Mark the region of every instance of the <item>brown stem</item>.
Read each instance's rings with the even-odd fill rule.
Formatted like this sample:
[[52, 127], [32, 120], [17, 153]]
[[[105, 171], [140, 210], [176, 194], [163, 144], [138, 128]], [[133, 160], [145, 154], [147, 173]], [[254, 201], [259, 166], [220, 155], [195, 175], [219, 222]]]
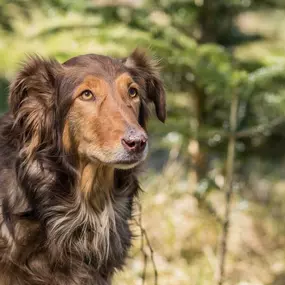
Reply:
[[225, 277], [225, 273], [226, 257], [228, 249], [228, 237], [230, 224], [231, 204], [232, 197], [233, 193], [233, 181], [234, 169], [235, 155], [236, 133], [237, 123], [238, 117], [237, 119], [238, 105], [239, 99], [237, 94], [234, 94], [231, 105], [230, 118], [230, 127], [231, 131], [228, 144], [228, 148], [226, 168], [226, 179], [224, 188], [225, 194], [225, 209], [223, 226], [222, 230], [220, 246], [219, 251], [219, 257], [217, 271], [217, 285], [223, 285]]
[[154, 251], [152, 247], [146, 231], [144, 229], [144, 235], [148, 246], [150, 251], [150, 256], [152, 264], [154, 277], [154, 285], [158, 285], [158, 273], [156, 265], [154, 258]]
[[139, 220], [134, 219], [135, 222], [140, 229], [141, 233], [141, 247], [140, 249], [143, 255], [143, 263], [144, 263], [142, 275], [142, 285], [146, 284], [145, 283], [147, 266], [149, 257], [145, 249], [145, 241], [148, 248], [149, 248], [150, 254], [151, 263], [153, 268], [154, 280], [154, 285], [158, 285], [158, 273], [156, 264], [154, 258], [154, 251], [152, 247], [147, 233], [145, 229], [142, 224], [142, 208], [140, 203], [138, 201], [139, 215]]

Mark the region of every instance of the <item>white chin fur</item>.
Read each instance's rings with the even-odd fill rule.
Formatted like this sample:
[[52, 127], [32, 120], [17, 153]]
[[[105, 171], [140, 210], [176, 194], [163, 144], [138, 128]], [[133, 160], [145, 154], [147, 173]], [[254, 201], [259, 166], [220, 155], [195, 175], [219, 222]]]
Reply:
[[125, 170], [133, 168], [138, 165], [141, 161], [138, 161], [138, 162], [131, 164], [116, 164], [113, 166], [117, 169], [125, 169]]

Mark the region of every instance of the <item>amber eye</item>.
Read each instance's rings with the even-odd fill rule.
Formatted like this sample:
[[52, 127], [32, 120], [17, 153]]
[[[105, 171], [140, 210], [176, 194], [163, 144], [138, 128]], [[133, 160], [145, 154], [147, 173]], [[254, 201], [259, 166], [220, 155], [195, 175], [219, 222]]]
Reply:
[[138, 94], [138, 90], [136, 88], [132, 87], [130, 87], [128, 91], [129, 95], [131, 98], [135, 98]]
[[94, 95], [93, 94], [90, 90], [84, 90], [80, 95], [80, 99], [81, 99], [85, 101], [90, 101], [95, 99]]

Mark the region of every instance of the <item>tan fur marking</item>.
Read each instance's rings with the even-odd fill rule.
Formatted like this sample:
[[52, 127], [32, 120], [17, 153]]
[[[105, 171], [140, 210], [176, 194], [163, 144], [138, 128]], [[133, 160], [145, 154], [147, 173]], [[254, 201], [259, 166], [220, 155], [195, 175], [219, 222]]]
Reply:
[[94, 76], [88, 75], [84, 80], [82, 84], [75, 90], [74, 96], [76, 97], [86, 90], [91, 90], [96, 97], [103, 97], [107, 95], [108, 93], [108, 85], [105, 80], [102, 79]]
[[64, 150], [68, 152], [69, 151], [71, 150], [71, 140], [69, 126], [69, 122], [68, 119], [64, 126], [63, 135], [62, 139], [63, 143]]
[[[123, 73], [123, 74], [117, 77], [115, 81], [118, 88], [118, 89], [123, 90], [127, 90], [127, 87], [133, 83], [134, 83], [133, 79], [131, 78], [129, 74], [125, 73]], [[138, 89], [138, 86], [137, 87]]]
[[125, 73], [123, 73], [123, 74], [116, 78], [115, 82], [116, 86], [116, 88], [120, 97], [122, 98], [127, 105], [128, 107], [132, 107], [136, 115], [136, 119], [138, 117], [139, 113], [139, 107], [140, 97], [138, 96], [134, 98], [130, 98], [128, 94], [128, 91], [129, 87], [132, 87], [137, 89], [140, 94], [141, 91], [139, 85], [133, 81], [129, 74]]
[[96, 173], [95, 168], [96, 168], [94, 164], [89, 163], [83, 167], [82, 168], [81, 172], [80, 189], [85, 195], [92, 192], [93, 184], [95, 183], [93, 183], [95, 176]]
[[[114, 168], [109, 166], [104, 165], [98, 162], [99, 163], [89, 162], [87, 163], [82, 161], [81, 164], [82, 165], [81, 169], [80, 188], [82, 192], [86, 195], [90, 195], [92, 193], [93, 189], [100, 189], [100, 184], [104, 185], [104, 188], [107, 189], [112, 190], [113, 188], [114, 174]], [[96, 198], [95, 200], [100, 200], [97, 196]], [[96, 195], [100, 194], [96, 193]], [[96, 186], [95, 184], [96, 181]]]

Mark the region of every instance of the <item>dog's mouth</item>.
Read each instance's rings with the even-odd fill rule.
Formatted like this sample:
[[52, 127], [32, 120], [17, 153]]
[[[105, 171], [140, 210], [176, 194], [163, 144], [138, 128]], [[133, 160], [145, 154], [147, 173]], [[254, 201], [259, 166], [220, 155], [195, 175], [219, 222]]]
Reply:
[[144, 161], [146, 159], [148, 151], [148, 146], [146, 145], [145, 149], [141, 152], [132, 154], [124, 152], [122, 156], [114, 163], [115, 167], [115, 168], [124, 169], [129, 169], [134, 167], [138, 165]]
[[108, 164], [113, 166], [118, 169], [129, 169], [133, 168], [142, 163], [145, 159], [147, 155], [147, 153], [144, 155], [140, 155], [140, 157], [131, 158], [125, 159], [121, 159], [115, 160], [111, 162], [107, 163]]
[[133, 161], [129, 162], [121, 161], [123, 162], [118, 162], [114, 164], [113, 164], [116, 169], [131, 169], [135, 167], [141, 163], [143, 161]]
[[125, 152], [115, 155], [114, 159], [106, 158], [107, 159], [101, 158], [99, 158], [95, 156], [91, 156], [90, 158], [93, 162], [98, 163], [102, 163], [113, 167], [119, 169], [130, 169], [135, 167], [140, 164], [145, 160], [147, 156], [148, 150], [146, 147], [145, 150], [141, 153], [133, 154], [131, 155]]
[[118, 169], [130, 169], [135, 167], [144, 161], [144, 159], [128, 160], [122, 160], [106, 161], [102, 161], [94, 157], [91, 158], [92, 161], [97, 163], [99, 162], [106, 165], [111, 166]]

